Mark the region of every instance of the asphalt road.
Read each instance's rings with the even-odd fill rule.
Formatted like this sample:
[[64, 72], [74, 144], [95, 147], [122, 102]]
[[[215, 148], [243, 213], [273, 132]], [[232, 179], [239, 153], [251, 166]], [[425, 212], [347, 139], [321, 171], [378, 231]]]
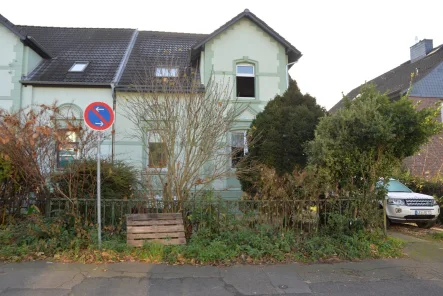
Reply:
[[262, 265], [258, 266], [242, 265], [229, 267], [197, 266], [174, 266], [137, 263], [122, 263], [98, 265], [71, 264], [39, 262], [0, 264], [0, 296], [23, 295], [37, 296], [42, 295], [101, 295], [105, 296], [122, 295], [188, 295], [209, 295], [213, 296], [240, 295], [336, 295], [344, 296], [351, 295], [422, 295], [426, 296], [443, 295], [443, 244], [429, 242], [400, 234], [393, 234], [408, 241], [405, 251], [409, 254], [409, 258], [336, 263], [337, 264], [312, 264]]

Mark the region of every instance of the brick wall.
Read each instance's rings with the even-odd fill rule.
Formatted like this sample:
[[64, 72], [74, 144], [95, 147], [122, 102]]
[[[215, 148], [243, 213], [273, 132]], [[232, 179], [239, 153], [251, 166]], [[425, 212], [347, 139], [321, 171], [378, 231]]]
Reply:
[[[404, 160], [404, 165], [410, 170], [412, 175], [429, 179], [438, 176], [443, 176], [443, 133], [433, 137], [429, 143], [423, 146], [420, 152], [413, 156], [409, 157]], [[443, 101], [443, 99], [439, 98], [429, 98], [409, 97], [415, 103], [421, 101], [418, 109], [422, 109], [428, 107], [435, 106], [435, 104]], [[439, 116], [439, 121], [441, 121], [441, 116]]]

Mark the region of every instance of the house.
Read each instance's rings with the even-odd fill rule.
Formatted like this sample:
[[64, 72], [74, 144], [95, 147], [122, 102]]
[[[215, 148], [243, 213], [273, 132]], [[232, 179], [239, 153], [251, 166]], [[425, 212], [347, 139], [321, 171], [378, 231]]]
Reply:
[[[135, 127], [118, 111], [119, 103], [127, 94], [133, 92], [132, 84], [143, 63], [151, 66], [159, 77], [175, 76], [181, 67], [193, 68], [198, 74], [202, 86], [206, 85], [211, 75], [218, 77], [229, 77], [234, 83], [232, 96], [248, 103], [248, 108], [241, 115], [229, 138], [238, 142], [244, 135], [255, 115], [264, 109], [265, 104], [276, 95], [281, 95], [288, 87], [288, 70], [301, 56], [301, 52], [250, 11], [246, 9], [210, 34], [196, 34], [165, 32], [141, 31], [133, 29], [115, 29], [44, 27], [15, 25], [0, 15], [0, 102], [0, 108], [15, 110], [37, 103], [52, 103], [56, 101], [63, 107], [75, 112], [77, 118], [82, 118], [82, 111], [91, 101], [103, 101], [114, 107], [117, 115], [112, 139], [103, 142], [102, 152], [125, 160], [144, 168], [148, 167], [150, 154], [145, 152], [141, 142], [126, 137], [128, 131]], [[241, 194], [240, 185], [235, 177], [227, 177], [217, 183], [216, 189], [222, 191], [222, 195], [227, 198], [235, 198]], [[177, 69], [161, 68], [161, 62], [172, 54], [177, 62]], [[57, 151], [60, 155], [69, 154], [68, 148], [67, 151]], [[75, 145], [75, 134], [72, 141]]]
[[[380, 92], [385, 92], [390, 98], [395, 100], [406, 93], [412, 82], [412, 87], [410, 91], [409, 99], [415, 103], [419, 103], [418, 108], [425, 108], [443, 102], [443, 44], [434, 48], [432, 39], [423, 39], [410, 48], [410, 59], [399, 66], [367, 82], [373, 83]], [[441, 176], [443, 172], [443, 134], [436, 136], [415, 155], [406, 159], [404, 164], [414, 176], [418, 176], [426, 178]], [[346, 97], [352, 100], [360, 93], [360, 86], [347, 93]], [[343, 99], [334, 106], [328, 111], [333, 113], [343, 107]], [[410, 75], [414, 73], [412, 81]]]
[[[51, 104], [57, 101], [61, 108], [71, 109], [77, 118], [82, 119], [84, 108], [91, 102], [99, 100], [112, 105], [113, 101], [113, 91], [112, 86], [117, 82], [121, 71], [122, 60], [127, 52], [128, 45], [134, 34], [134, 30], [130, 29], [61, 28], [57, 27], [16, 26], [0, 15], [0, 41], [2, 45], [0, 51], [0, 107], [9, 110], [18, 110], [34, 104]], [[105, 142], [101, 148], [106, 155], [112, 153], [110, 143]], [[77, 142], [74, 135], [73, 143]], [[60, 151], [54, 152], [60, 154]]]

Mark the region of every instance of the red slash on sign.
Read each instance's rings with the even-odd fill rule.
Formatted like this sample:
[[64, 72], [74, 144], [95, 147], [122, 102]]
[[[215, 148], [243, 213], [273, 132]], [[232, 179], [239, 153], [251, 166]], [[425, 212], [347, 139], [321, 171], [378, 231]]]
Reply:
[[87, 126], [95, 130], [103, 131], [111, 127], [114, 122], [115, 117], [114, 112], [111, 107], [107, 104], [103, 102], [94, 102], [89, 104], [84, 111], [84, 120]]

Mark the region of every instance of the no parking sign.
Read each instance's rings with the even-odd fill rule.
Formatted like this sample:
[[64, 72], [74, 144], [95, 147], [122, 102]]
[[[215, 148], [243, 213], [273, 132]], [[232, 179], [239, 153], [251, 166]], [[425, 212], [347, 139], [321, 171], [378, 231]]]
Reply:
[[101, 136], [101, 132], [106, 130], [110, 128], [114, 122], [115, 118], [114, 112], [112, 108], [107, 104], [103, 102], [93, 102], [86, 107], [84, 111], [84, 120], [87, 126], [92, 129], [98, 131], [97, 144], [97, 214], [98, 234], [98, 238], [99, 248], [101, 248], [101, 185], [100, 162], [100, 154]]
[[114, 122], [115, 117], [114, 112], [111, 107], [107, 104], [103, 102], [93, 102], [86, 107], [84, 111], [84, 120], [87, 126], [95, 130], [102, 131], [106, 130], [111, 127]]

